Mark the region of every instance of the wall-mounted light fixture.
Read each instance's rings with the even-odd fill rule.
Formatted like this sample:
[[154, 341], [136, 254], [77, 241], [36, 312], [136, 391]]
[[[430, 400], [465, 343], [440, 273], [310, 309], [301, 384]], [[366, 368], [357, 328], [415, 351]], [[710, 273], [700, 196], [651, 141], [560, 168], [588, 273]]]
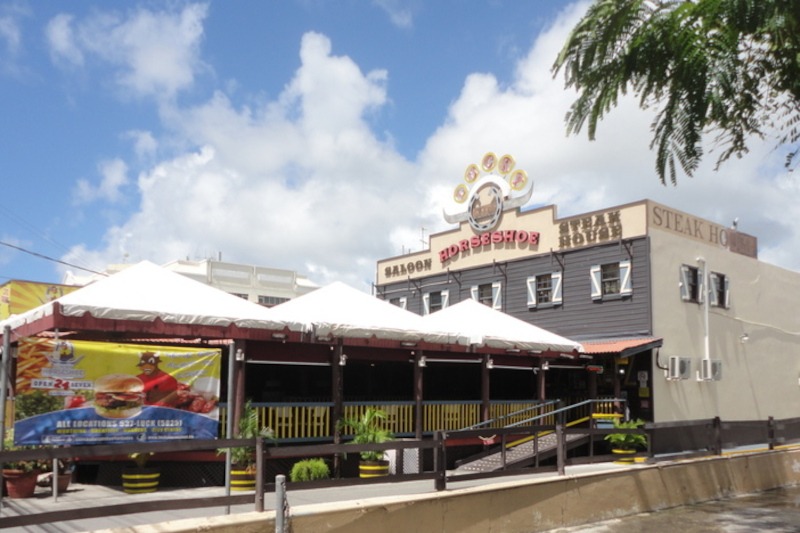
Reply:
[[339, 365], [342, 366], [346, 366], [347, 359], [347, 355], [343, 353], [340, 356], [339, 361]]
[[426, 367], [426, 358], [423, 354], [423, 356], [420, 356], [418, 360], [418, 367], [422, 368]]
[[744, 344], [745, 343], [749, 341], [749, 336], [746, 332], [740, 335], [740, 343]]
[[544, 372], [545, 371], [549, 370], [549, 363], [550, 362], [546, 361], [542, 363], [541, 368]]
[[244, 361], [245, 359], [245, 354], [243, 350], [241, 349], [237, 349], [235, 353], [235, 360], [238, 361]]
[[494, 364], [492, 359], [490, 358], [488, 358], [486, 362], [486, 368], [488, 369], [492, 369], [494, 368]]

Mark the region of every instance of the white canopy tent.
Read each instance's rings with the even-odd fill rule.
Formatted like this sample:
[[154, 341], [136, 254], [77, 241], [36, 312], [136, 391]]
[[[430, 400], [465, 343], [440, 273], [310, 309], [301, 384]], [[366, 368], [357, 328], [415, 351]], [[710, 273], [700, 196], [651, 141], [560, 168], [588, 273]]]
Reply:
[[420, 316], [339, 282], [335, 282], [304, 295], [278, 305], [270, 309], [272, 319], [290, 324], [290, 328], [303, 323], [306, 332], [312, 332], [317, 339], [328, 338], [373, 338], [387, 340], [413, 342], [425, 342], [443, 344], [464, 344], [467, 337], [454, 331], [440, 330], [424, 321]]
[[[158, 320], [165, 324], [223, 328], [233, 325], [242, 329], [281, 330], [287, 327], [293, 330], [300, 330], [308, 325], [282, 322], [271, 319], [271, 310], [223, 291], [160, 267], [148, 261], [143, 261], [106, 278], [102, 279], [24, 313], [10, 317], [0, 323], [0, 329], [7, 325], [13, 330], [26, 329], [25, 334], [46, 330], [48, 326], [60, 327], [56, 315], [63, 317], [76, 317], [152, 323]], [[41, 328], [36, 327], [37, 322], [41, 323]]]
[[423, 320], [433, 327], [447, 331], [453, 331], [470, 338], [470, 342], [477, 347], [486, 347], [533, 353], [557, 352], [571, 355], [585, 352], [583, 346], [579, 343], [553, 333], [489, 307], [474, 300], [467, 299], [424, 317]]

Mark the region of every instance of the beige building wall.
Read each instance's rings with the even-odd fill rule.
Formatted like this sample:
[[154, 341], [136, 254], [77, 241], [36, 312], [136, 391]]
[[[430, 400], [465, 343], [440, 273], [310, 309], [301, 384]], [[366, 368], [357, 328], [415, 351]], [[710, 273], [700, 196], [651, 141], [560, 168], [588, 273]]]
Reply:
[[[661, 365], [666, 366], [671, 355], [691, 358], [691, 376], [684, 380], [667, 380], [665, 371], [653, 365], [655, 422], [711, 418], [718, 415], [722, 420], [763, 420], [770, 416], [781, 418], [797, 417], [800, 403], [800, 316], [797, 309], [800, 292], [800, 274], [773, 266], [727, 249], [717, 236], [727, 229], [672, 210], [685, 223], [666, 225], [664, 212], [656, 213], [657, 208], [670, 209], [650, 202], [651, 269], [654, 335], [665, 339], [658, 358]], [[698, 381], [701, 361], [705, 356], [705, 334], [704, 305], [681, 300], [680, 265], [702, 267], [701, 256], [705, 261], [709, 271], [725, 274], [729, 280], [730, 308], [708, 307], [708, 358], [722, 361], [722, 372], [720, 381]]]

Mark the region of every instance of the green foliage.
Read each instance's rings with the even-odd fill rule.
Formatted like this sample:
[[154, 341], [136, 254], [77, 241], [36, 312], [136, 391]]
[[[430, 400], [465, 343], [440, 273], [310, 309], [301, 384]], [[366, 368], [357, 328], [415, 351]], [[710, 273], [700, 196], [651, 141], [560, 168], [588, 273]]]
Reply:
[[330, 470], [328, 464], [322, 458], [303, 459], [294, 464], [290, 472], [290, 481], [294, 482], [301, 481], [306, 481], [326, 479], [330, 478]]
[[[25, 472], [30, 472], [36, 470], [41, 470], [44, 463], [36, 460], [18, 460], [4, 463], [2, 466], [3, 469], [14, 470], [19, 470]], [[14, 433], [12, 428], [6, 431], [3, 443], [3, 451], [13, 451], [22, 450], [31, 447], [21, 446], [16, 446], [14, 443]]]
[[148, 461], [152, 456], [154, 452], [135, 452], [129, 454], [129, 458], [134, 462], [137, 468], [145, 468]]
[[[634, 450], [638, 448], [643, 448], [647, 446], [647, 435], [636, 433], [613, 433], [605, 435], [604, 439], [610, 443], [614, 449], [627, 450]], [[640, 419], [625, 421], [621, 421], [615, 418], [614, 423], [614, 427], [618, 429], [638, 429], [644, 425], [644, 421]]]
[[[386, 413], [382, 410], [370, 407], [366, 409], [360, 418], [351, 418], [340, 421], [339, 425], [340, 429], [351, 428], [353, 437], [352, 444], [360, 444], [383, 443], [392, 440], [394, 436], [392, 432], [382, 426], [382, 421], [386, 420]], [[359, 453], [363, 461], [375, 461], [382, 460], [384, 456], [384, 451], [367, 451]]]
[[[566, 118], [568, 134], [576, 134], [587, 124], [589, 138], [594, 141], [598, 123], [617, 103], [619, 97], [630, 91], [638, 97], [642, 108], [659, 105], [652, 127], [654, 136], [650, 146], [656, 150], [656, 171], [663, 184], [668, 176], [675, 185], [677, 164], [691, 177], [703, 157], [702, 135], [712, 130], [715, 134], [714, 143], [723, 149], [716, 163], [717, 168], [733, 155], [740, 157], [748, 151], [748, 138], [765, 136], [767, 130], [778, 131], [777, 145], [797, 144], [800, 139], [800, 14], [796, 1], [782, 0], [595, 0], [584, 17], [574, 28], [553, 66], [554, 75], [563, 69], [566, 86], [577, 88], [578, 96]], [[795, 146], [787, 156], [786, 166], [791, 168], [798, 150]]]
[[[262, 427], [258, 415], [258, 409], [252, 406], [252, 402], [248, 400], [245, 405], [241, 415], [235, 437], [245, 439], [264, 438], [273, 441], [275, 440], [274, 433], [270, 427]], [[231, 463], [241, 469], [247, 470], [252, 469], [255, 463], [255, 447], [231, 447]], [[224, 453], [225, 449], [220, 449], [217, 453]]]

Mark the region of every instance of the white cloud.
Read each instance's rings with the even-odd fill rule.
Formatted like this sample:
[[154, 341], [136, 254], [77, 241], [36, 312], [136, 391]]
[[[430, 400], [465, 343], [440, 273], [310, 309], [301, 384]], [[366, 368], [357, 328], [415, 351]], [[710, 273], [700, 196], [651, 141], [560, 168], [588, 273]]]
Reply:
[[409, 28], [413, 26], [413, 10], [407, 1], [397, 0], [373, 0], [373, 3], [383, 10], [388, 14], [393, 25], [402, 28]]
[[[103, 251], [74, 249], [84, 257], [116, 263], [123, 248], [133, 261], [147, 259], [160, 262], [221, 252], [227, 260], [300, 270], [322, 284], [337, 279], [366, 290], [374, 279], [376, 260], [420, 247], [421, 234], [446, 229], [440, 211], [468, 165], [488, 150], [513, 154], [535, 183], [532, 204], [557, 204], [559, 215], [575, 214], [648, 198], [723, 223], [739, 216], [741, 230], [761, 237], [762, 257], [799, 269], [800, 234], [790, 222], [800, 216], [800, 192], [794, 181], [775, 168], [776, 155], [765, 145], [754, 145], [749, 157], [729, 162], [719, 173], [712, 172], [713, 156], [699, 169], [695, 179], [680, 178], [678, 187], [660, 185], [653, 169], [653, 154], [649, 149], [651, 112], [640, 110], [633, 99], [624, 99], [601, 124], [597, 142], [589, 142], [584, 134], [567, 138], [563, 120], [574, 95], [564, 90], [561, 78], [553, 79], [550, 66], [580, 11], [570, 11], [537, 39], [526, 57], [519, 62], [514, 79], [504, 87], [490, 74], [469, 75], [438, 130], [429, 139], [416, 161], [408, 161], [372, 131], [366, 118], [383, 110], [389, 100], [385, 71], [363, 72], [351, 58], [335, 55], [329, 38], [315, 32], [304, 35], [300, 47], [301, 66], [276, 99], [238, 108], [225, 93], [218, 92], [201, 105], [190, 108], [171, 107], [162, 116], [171, 133], [170, 145], [193, 147], [156, 163], [139, 175], [138, 186], [141, 202], [134, 216], [107, 231]], [[123, 173], [106, 172], [103, 186], [85, 186], [85, 196], [112, 198], [124, 184]], [[153, 22], [150, 15], [133, 22], [105, 25], [131, 37], [149, 34], [135, 29]], [[181, 78], [141, 75], [142, 87], [183, 87]], [[200, 62], [192, 51], [196, 39], [183, 39], [186, 62]], [[147, 135], [143, 135], [145, 151], [153, 155]], [[141, 49], [133, 42], [127, 42], [130, 50]], [[118, 33], [113, 42], [125, 42]], [[767, 213], [761, 206], [775, 206]], [[202, 35], [201, 27], [190, 34]]]
[[116, 69], [115, 81], [124, 92], [139, 97], [152, 97], [158, 100], [169, 100], [178, 92], [192, 86], [197, 72], [206, 68], [200, 59], [200, 45], [203, 35], [203, 22], [207, 15], [208, 7], [204, 4], [187, 4], [179, 11], [155, 11], [139, 8], [124, 16], [118, 14], [100, 13], [74, 24], [68, 15], [58, 15], [49, 22], [47, 35], [53, 57], [80, 66], [88, 55]]
[[6, 51], [10, 55], [15, 55], [19, 50], [21, 43], [21, 32], [16, 19], [10, 16], [0, 16], [0, 38], [5, 44]]
[[26, 69], [20, 65], [20, 58], [24, 52], [23, 41], [22, 19], [30, 14], [29, 8], [24, 4], [17, 2], [11, 2], [0, 6], [0, 71], [14, 77], [21, 77], [26, 73]]
[[78, 180], [74, 194], [75, 200], [79, 203], [88, 203], [97, 200], [103, 200], [112, 203], [118, 203], [122, 198], [121, 190], [128, 182], [127, 174], [128, 168], [126, 163], [120, 159], [113, 160], [101, 162], [98, 169], [102, 178], [99, 184], [95, 187], [87, 179], [82, 179]]
[[84, 57], [82, 52], [76, 42], [72, 26], [73, 17], [66, 14], [59, 14], [49, 21], [45, 30], [46, 39], [50, 48], [50, 54], [53, 61], [57, 64], [66, 64], [80, 66], [84, 65]]
[[132, 130], [123, 134], [123, 138], [132, 140], [134, 145], [134, 151], [140, 160], [148, 160], [155, 156], [158, 149], [158, 142], [152, 133], [148, 131]]

